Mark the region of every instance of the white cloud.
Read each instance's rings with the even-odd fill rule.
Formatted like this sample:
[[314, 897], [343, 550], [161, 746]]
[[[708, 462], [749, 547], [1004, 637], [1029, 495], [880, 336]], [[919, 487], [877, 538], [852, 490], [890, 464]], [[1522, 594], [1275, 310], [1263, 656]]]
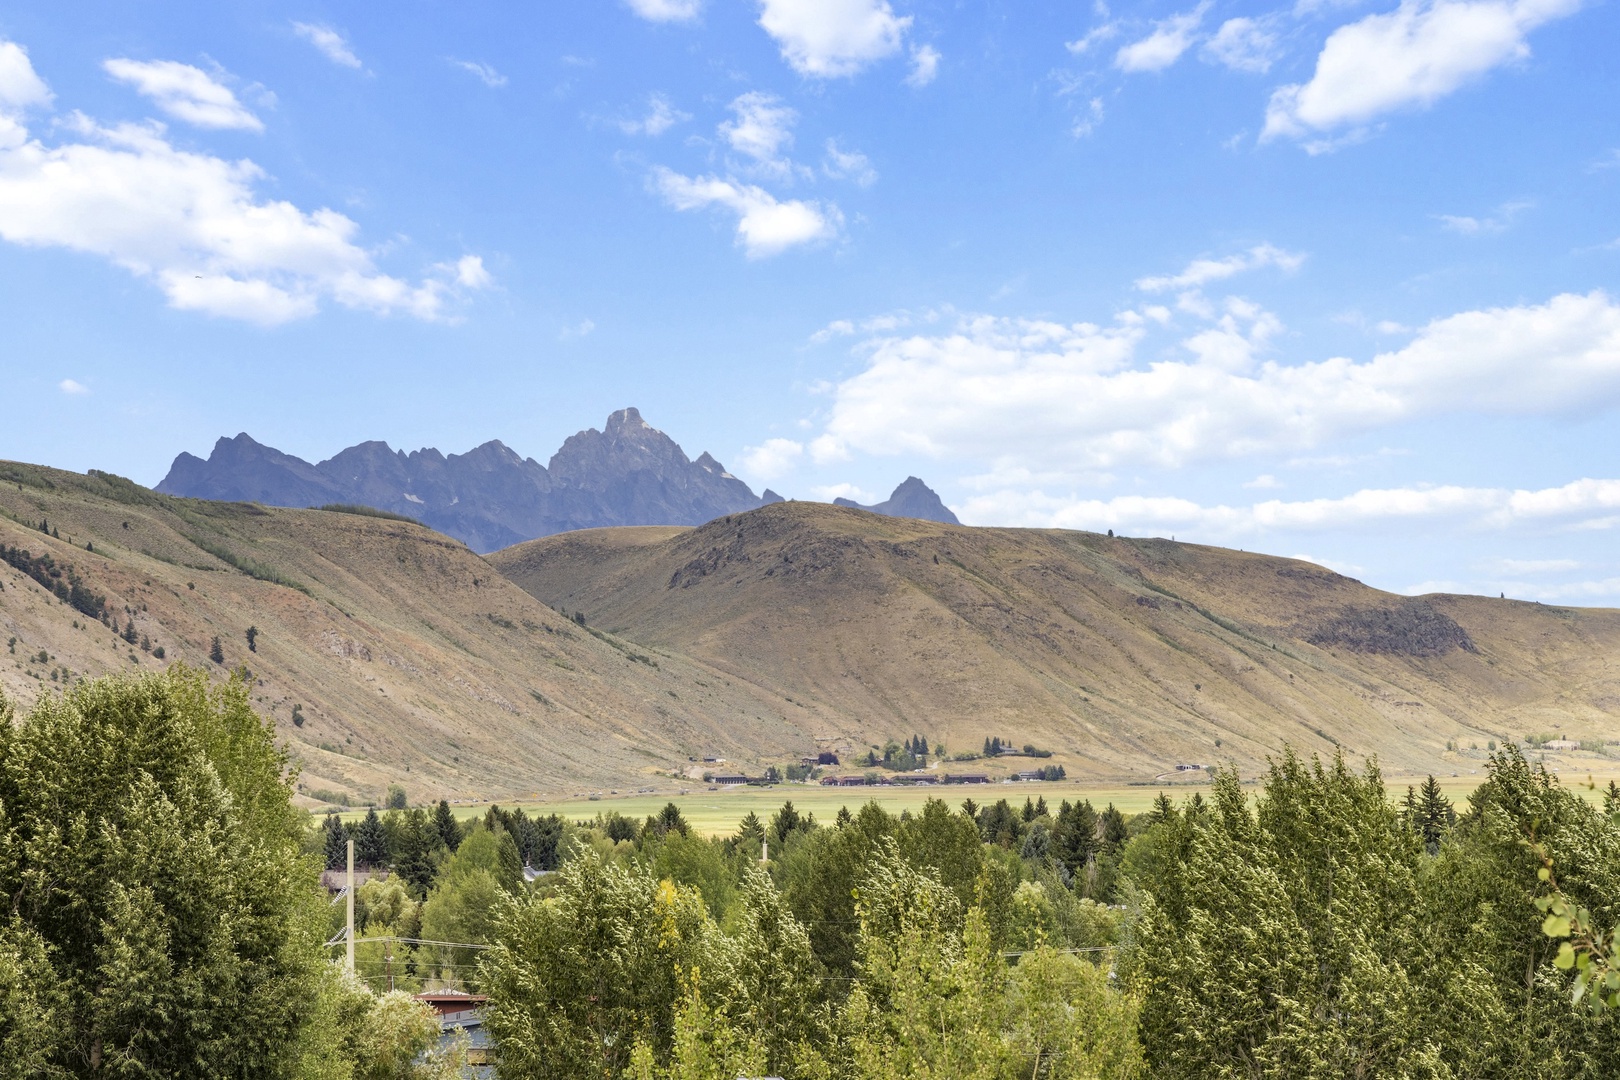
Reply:
[[876, 338], [866, 343], [866, 369], [836, 385], [825, 432], [811, 445], [819, 460], [837, 460], [853, 452], [961, 457], [1051, 472], [1109, 468], [1128, 461], [1172, 467], [1200, 460], [1311, 447], [1329, 439], [1437, 414], [1579, 415], [1620, 402], [1620, 306], [1602, 292], [1558, 295], [1544, 304], [1464, 312], [1430, 322], [1405, 347], [1359, 362], [1343, 357], [1288, 365], [1255, 361], [1255, 354], [1278, 330], [1273, 316], [1257, 308], [1228, 305], [1216, 324], [1182, 341], [1193, 359], [1138, 362], [1137, 351], [1151, 324], [1143, 314], [1126, 311], [1110, 326], [964, 316], [952, 333]]
[[104, 61], [103, 68], [112, 78], [132, 86], [137, 92], [151, 99], [164, 113], [188, 123], [205, 128], [262, 131], [264, 126], [261, 120], [239, 102], [232, 90], [199, 68], [174, 61], [135, 61], [124, 57]]
[[927, 86], [935, 80], [942, 57], [939, 51], [931, 45], [924, 44], [911, 49], [912, 68], [905, 80], [906, 84], [916, 88]]
[[1242, 487], [1250, 489], [1272, 489], [1284, 486], [1273, 474], [1262, 474], [1249, 481], [1244, 483]]
[[58, 387], [63, 393], [70, 395], [84, 395], [90, 392], [88, 387], [71, 378], [65, 378], [59, 382]]
[[0, 40], [0, 151], [21, 145], [26, 139], [27, 132], [21, 121], [30, 109], [47, 106], [53, 101], [53, 95], [34, 70], [25, 49], [12, 42]]
[[1145, 277], [1137, 280], [1136, 287], [1144, 291], [1153, 292], [1198, 288], [1215, 281], [1226, 279], [1241, 273], [1268, 267], [1275, 267], [1291, 273], [1304, 262], [1304, 256], [1286, 251], [1269, 244], [1260, 244], [1247, 251], [1220, 259], [1205, 258], [1192, 261], [1182, 272], [1173, 275]]
[[820, 78], [846, 77], [900, 50], [903, 37], [913, 19], [896, 16], [887, 0], [759, 0], [760, 13], [759, 24], [777, 43], [785, 60], [800, 74]]
[[1103, 100], [1099, 97], [1093, 97], [1089, 101], [1085, 110], [1075, 121], [1071, 126], [1070, 133], [1074, 138], [1084, 138], [1093, 133], [1104, 117], [1104, 107]]
[[1075, 55], [1083, 55], [1089, 51], [1093, 45], [1110, 40], [1117, 36], [1119, 28], [1117, 23], [1108, 22], [1095, 27], [1080, 38], [1067, 43], [1065, 47], [1071, 53]]
[[[0, 99], [0, 154], [0, 238], [22, 246], [58, 247], [99, 256], [158, 285], [175, 308], [269, 324], [310, 316], [324, 297], [351, 308], [434, 319], [446, 317], [446, 302], [463, 291], [488, 286], [490, 278], [476, 255], [434, 268], [415, 285], [380, 272], [369, 253], [356, 244], [358, 224], [330, 208], [307, 212], [286, 201], [262, 199], [255, 190], [265, 173], [250, 160], [231, 161], [174, 147], [158, 124], [104, 127], [77, 113], [63, 126], [78, 137], [51, 147], [29, 136], [13, 97]], [[0, 61], [15, 54], [0, 48]]]
[[648, 20], [658, 22], [673, 22], [690, 21], [700, 13], [704, 0], [627, 0], [628, 5], [635, 13]]
[[1526, 560], [1496, 557], [1484, 560], [1481, 565], [1481, 569], [1494, 574], [1522, 575], [1565, 572], [1579, 568], [1582, 564], [1577, 560], [1565, 559]]
[[645, 116], [636, 120], [622, 120], [617, 123], [621, 130], [630, 135], [640, 134], [655, 137], [676, 125], [691, 119], [691, 115], [675, 108], [667, 96], [661, 93], [652, 93], [648, 99], [648, 110]]
[[1575, 13], [1581, 0], [1404, 0], [1395, 11], [1371, 15], [1333, 31], [1324, 45], [1310, 82], [1280, 87], [1270, 98], [1262, 140], [1283, 136], [1298, 138], [1366, 124], [1384, 114], [1404, 108], [1427, 106], [1494, 68], [1529, 56], [1526, 34], [1541, 24]]
[[1147, 37], [1122, 47], [1116, 54], [1115, 65], [1119, 70], [1130, 73], [1161, 71], [1175, 64], [1193, 43], [1204, 16], [1210, 5], [1210, 0], [1205, 0], [1192, 10], [1157, 22], [1152, 33]]
[[479, 78], [487, 87], [494, 88], [505, 86], [508, 82], [508, 78], [487, 63], [451, 58], [451, 63]]
[[1259, 73], [1268, 71], [1276, 56], [1277, 36], [1266, 27], [1265, 21], [1244, 17], [1225, 20], [1214, 36], [1203, 45], [1201, 52], [1206, 59], [1223, 65], [1232, 70]]
[[1480, 218], [1468, 216], [1438, 215], [1438, 219], [1446, 229], [1467, 236], [1499, 233], [1505, 231], [1520, 213], [1535, 204], [1526, 200], [1503, 203], [1490, 215]]
[[722, 207], [737, 215], [737, 240], [750, 258], [771, 256], [795, 246], [827, 240], [837, 235], [844, 221], [836, 205], [804, 200], [781, 201], [759, 187], [716, 177], [690, 178], [661, 166], [654, 169], [651, 178], [652, 186], [677, 210], [688, 211], [714, 206]]
[[332, 62], [344, 66], [357, 69], [363, 66], [342, 33], [326, 25], [295, 22], [291, 24], [295, 33], [309, 42]]
[[587, 318], [576, 324], [564, 327], [559, 333], [559, 340], [566, 341], [577, 340], [587, 336], [593, 332], [596, 326], [593, 320]]
[[[1055, 497], [1039, 492], [1003, 490], [970, 499], [961, 511], [965, 522], [1087, 529], [1172, 530], [1223, 540], [1279, 532], [1314, 532], [1387, 527], [1397, 522], [1419, 525], [1428, 522], [1493, 530], [1552, 525], [1590, 513], [1620, 508], [1620, 480], [1583, 479], [1555, 488], [1535, 490], [1455, 486], [1417, 486], [1382, 489], [1364, 489], [1342, 497], [1294, 501], [1268, 500], [1244, 506], [1206, 505], [1181, 497], [1126, 495], [1105, 500]], [[1520, 564], [1522, 572], [1550, 572], [1565, 568], [1564, 561]]]
[[828, 139], [825, 147], [826, 157], [822, 167], [825, 174], [831, 178], [851, 180], [861, 187], [871, 186], [879, 177], [866, 155], [856, 150], [842, 150], [835, 139]]
[[757, 446], [745, 448], [742, 455], [742, 469], [745, 473], [762, 481], [771, 481], [790, 472], [803, 458], [804, 448], [802, 443], [784, 438], [772, 438]]
[[812, 488], [812, 493], [829, 502], [839, 498], [849, 499], [864, 505], [871, 505], [881, 501], [880, 496], [850, 483], [837, 483], [839, 484], [821, 485]]
[[855, 324], [849, 320], [835, 320], [811, 335], [809, 340], [813, 344], [821, 344], [838, 337], [852, 336], [856, 331]]
[[792, 128], [798, 117], [797, 112], [769, 93], [754, 91], [739, 95], [729, 106], [735, 118], [719, 124], [718, 131], [734, 151], [744, 155], [771, 172], [791, 172], [791, 165], [781, 158], [781, 152], [793, 143]]

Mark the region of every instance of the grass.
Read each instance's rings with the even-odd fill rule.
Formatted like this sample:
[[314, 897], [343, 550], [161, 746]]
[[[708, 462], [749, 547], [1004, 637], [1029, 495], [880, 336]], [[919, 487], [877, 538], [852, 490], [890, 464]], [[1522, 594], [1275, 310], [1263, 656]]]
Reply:
[[[1161, 790], [1179, 802], [1202, 790], [1208, 798], [1208, 784], [1104, 786], [1078, 781], [1057, 781], [916, 787], [823, 788], [818, 784], [787, 783], [767, 788], [748, 787], [710, 791], [698, 781], [683, 794], [637, 794], [551, 800], [496, 800], [504, 808], [520, 807], [530, 815], [556, 814], [571, 820], [591, 819], [613, 811], [640, 821], [674, 801], [690, 825], [702, 835], [723, 836], [734, 833], [740, 820], [751, 811], [764, 821], [787, 800], [826, 824], [834, 820], [840, 807], [848, 807], [852, 813], [871, 800], [893, 813], [919, 809], [929, 798], [942, 798], [954, 808], [970, 797], [981, 806], [1005, 798], [1019, 808], [1026, 798], [1044, 798], [1053, 810], [1064, 800], [1089, 799], [1099, 810], [1110, 803], [1127, 815], [1149, 811]], [[1595, 790], [1588, 789], [1589, 770], [1565, 769], [1564, 783], [1595, 802], [1610, 778], [1620, 779], [1620, 773], [1589, 776]], [[1482, 775], [1438, 778], [1444, 794], [1463, 811], [1468, 796], [1483, 779]], [[1402, 797], [1408, 784], [1419, 785], [1423, 777], [1386, 777], [1392, 802]], [[460, 820], [483, 816], [489, 803], [452, 807]], [[340, 814], [351, 821], [365, 815], [363, 809]]]

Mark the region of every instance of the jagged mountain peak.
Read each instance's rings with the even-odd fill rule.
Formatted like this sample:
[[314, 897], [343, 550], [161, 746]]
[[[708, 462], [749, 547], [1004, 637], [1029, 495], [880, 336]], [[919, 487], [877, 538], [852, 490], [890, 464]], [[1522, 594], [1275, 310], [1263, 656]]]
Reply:
[[208, 461], [182, 452], [157, 490], [168, 494], [296, 507], [348, 502], [408, 515], [461, 540], [481, 553], [559, 531], [615, 525], [697, 525], [719, 516], [753, 509], [766, 503], [706, 452], [694, 463], [673, 439], [647, 422], [633, 406], [610, 413], [602, 429], [585, 429], [568, 438], [546, 466], [524, 457], [499, 440], [488, 441], [464, 453], [447, 455], [432, 447], [406, 453], [377, 440], [356, 444], [315, 465], [256, 442], [247, 433], [218, 441]]
[[894, 491], [888, 500], [871, 506], [866, 506], [846, 498], [838, 498], [834, 500], [835, 505], [869, 511], [887, 516], [919, 519], [948, 524], [960, 524], [959, 519], [942, 501], [937, 494], [920, 479], [909, 475]]

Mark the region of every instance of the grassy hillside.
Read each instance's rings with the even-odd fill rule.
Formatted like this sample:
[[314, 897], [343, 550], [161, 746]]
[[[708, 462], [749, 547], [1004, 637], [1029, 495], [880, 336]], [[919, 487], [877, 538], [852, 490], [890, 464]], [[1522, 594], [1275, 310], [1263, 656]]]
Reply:
[[[1310, 563], [1188, 544], [1056, 530], [980, 529], [893, 518], [817, 504], [784, 503], [689, 530], [617, 529], [583, 531], [533, 541], [489, 556], [496, 568], [542, 601], [586, 613], [591, 622], [645, 647], [683, 654], [743, 681], [778, 688], [815, 730], [842, 730], [861, 743], [919, 733], [954, 750], [979, 748], [987, 734], [1055, 750], [1072, 777], [1145, 781], [1183, 764], [1230, 760], [1251, 767], [1286, 742], [1308, 751], [1377, 755], [1390, 773], [1473, 774], [1491, 742], [1556, 731], [1586, 741], [1620, 738], [1620, 670], [1610, 662], [1620, 641], [1620, 613], [1453, 595], [1413, 599], [1386, 594]], [[1605, 759], [1575, 751], [1548, 760], [1569, 770], [1609, 767]]]
[[[635, 645], [567, 619], [505, 580], [463, 544], [408, 521], [355, 513], [280, 509], [164, 497], [116, 477], [0, 463], [0, 544], [15, 555], [0, 572], [0, 690], [22, 708], [71, 679], [180, 661], [218, 671], [244, 664], [252, 670], [259, 706], [274, 717], [300, 763], [305, 796], [378, 798], [390, 782], [403, 783], [413, 801], [442, 796], [507, 799], [645, 786], [670, 787], [652, 773], [686, 767], [689, 758], [716, 754], [751, 762], [796, 757], [814, 745], [801, 710], [770, 691], [661, 650]], [[134, 644], [86, 613], [98, 595], [118, 632], [135, 623]], [[78, 581], [77, 608], [47, 587]], [[222, 641], [224, 666], [208, 659], [214, 636]], [[247, 648], [248, 627], [257, 627], [256, 653]]]

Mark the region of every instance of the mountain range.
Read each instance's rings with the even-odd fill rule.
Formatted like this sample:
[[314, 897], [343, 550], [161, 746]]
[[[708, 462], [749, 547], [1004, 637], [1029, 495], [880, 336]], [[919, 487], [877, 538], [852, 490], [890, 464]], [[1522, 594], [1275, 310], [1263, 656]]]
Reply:
[[496, 439], [464, 454], [448, 456], [433, 448], [407, 453], [377, 441], [363, 442], [315, 465], [257, 442], [245, 433], [218, 440], [207, 460], [181, 452], [156, 490], [163, 494], [301, 508], [343, 503], [366, 506], [414, 518], [483, 552], [544, 535], [579, 529], [622, 525], [695, 524], [782, 500], [768, 489], [759, 496], [706, 452], [693, 461], [671, 437], [647, 423], [634, 407], [611, 413], [602, 430], [588, 429], [569, 437], [546, 465], [521, 456]]

